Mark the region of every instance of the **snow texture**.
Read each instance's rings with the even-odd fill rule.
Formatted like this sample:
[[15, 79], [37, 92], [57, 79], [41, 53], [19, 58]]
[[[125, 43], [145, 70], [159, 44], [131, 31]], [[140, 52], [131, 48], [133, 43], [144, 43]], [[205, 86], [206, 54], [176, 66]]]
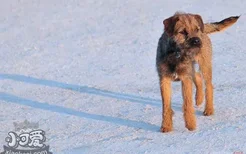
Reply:
[[[166, 153], [164, 154], [221, 153], [246, 152], [246, 71], [246, 49], [245, 45], [246, 37], [246, 0], [240, 0], [144, 0], [6, 0], [1, 2], [0, 9], [0, 126], [0, 150], [2, 151], [2, 145], [6, 145], [5, 138], [8, 132], [14, 129], [13, 122], [22, 122], [26, 119], [33, 122], [39, 122], [40, 128], [46, 131], [47, 143], [55, 154], [107, 154], [111, 153], [124, 154], [148, 153], [155, 154]], [[155, 62], [157, 42], [163, 31], [162, 21], [179, 10], [187, 12], [200, 14], [205, 22], [218, 21], [230, 16], [241, 15], [237, 23], [224, 32], [211, 35], [213, 46], [213, 72], [215, 115], [208, 117], [202, 115], [204, 107], [196, 108], [197, 130], [190, 132], [185, 128], [182, 112], [182, 100], [180, 82], [173, 84], [172, 106], [175, 113], [174, 118], [174, 132], [164, 134], [159, 131], [161, 123], [161, 100]]]

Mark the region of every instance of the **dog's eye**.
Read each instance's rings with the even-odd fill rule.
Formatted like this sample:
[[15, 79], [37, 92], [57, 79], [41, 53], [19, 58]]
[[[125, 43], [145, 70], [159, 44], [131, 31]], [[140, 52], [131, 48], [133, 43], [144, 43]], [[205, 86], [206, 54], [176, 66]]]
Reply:
[[188, 35], [187, 31], [184, 29], [184, 30], [179, 32], [179, 33], [184, 35]]

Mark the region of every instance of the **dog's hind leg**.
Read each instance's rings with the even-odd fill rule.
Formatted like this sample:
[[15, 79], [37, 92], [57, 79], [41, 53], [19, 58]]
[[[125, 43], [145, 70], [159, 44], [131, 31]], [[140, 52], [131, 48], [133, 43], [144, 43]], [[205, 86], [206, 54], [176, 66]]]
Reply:
[[162, 111], [163, 109], [162, 116], [162, 122], [161, 131], [164, 132], [168, 132], [172, 131], [173, 125], [172, 118], [173, 114], [173, 110], [171, 108], [171, 79], [168, 77], [164, 77], [166, 76], [162, 77], [161, 76], [160, 83], [160, 87], [162, 99]]
[[194, 72], [193, 79], [193, 81], [196, 87], [196, 94], [195, 98], [196, 100], [196, 104], [197, 106], [201, 105], [204, 99], [203, 83], [203, 79], [200, 72]]

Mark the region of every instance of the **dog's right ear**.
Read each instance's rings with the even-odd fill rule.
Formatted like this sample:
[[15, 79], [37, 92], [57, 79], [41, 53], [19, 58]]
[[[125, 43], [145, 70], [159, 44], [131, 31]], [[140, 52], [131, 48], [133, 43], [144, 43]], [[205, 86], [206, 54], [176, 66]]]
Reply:
[[174, 27], [176, 23], [178, 20], [178, 18], [174, 16], [173, 16], [171, 17], [170, 17], [164, 20], [163, 22], [164, 26], [164, 31], [169, 35], [167, 36], [172, 36], [174, 32]]
[[200, 15], [196, 15], [194, 16], [197, 21], [202, 32], [204, 32], [204, 24], [202, 19]]

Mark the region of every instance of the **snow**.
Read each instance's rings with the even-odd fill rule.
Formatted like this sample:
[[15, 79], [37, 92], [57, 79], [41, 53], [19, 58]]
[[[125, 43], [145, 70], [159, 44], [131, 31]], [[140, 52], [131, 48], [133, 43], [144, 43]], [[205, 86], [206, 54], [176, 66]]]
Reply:
[[[1, 1], [0, 10], [0, 121], [0, 150], [2, 151], [2, 145], [6, 145], [5, 138], [8, 132], [14, 129], [13, 122], [22, 122], [26, 119], [35, 122], [39, 122], [40, 128], [46, 131], [47, 143], [55, 154], [110, 153], [149, 153], [153, 154], [166, 153], [221, 153], [246, 152], [246, 107], [245, 103], [246, 95], [246, 62], [246, 49], [244, 45], [246, 38], [246, 14], [245, 9], [246, 1], [240, 0], [208, 0], [204, 1], [200, 0], [154, 0], [109, 0], [105, 1], [91, 0], [34, 0], [30, 1], [22, 0]], [[182, 101], [180, 83], [173, 83], [173, 90], [172, 105], [175, 113], [174, 118], [174, 132], [162, 134], [159, 130], [161, 123], [161, 101], [157, 73], [155, 67], [155, 61], [157, 42], [163, 30], [162, 20], [174, 14], [178, 10], [200, 14], [205, 22], [218, 21], [230, 16], [241, 15], [237, 23], [224, 32], [211, 35], [213, 46], [213, 72], [215, 115], [208, 117], [202, 115], [204, 107], [196, 108], [197, 130], [190, 132], [185, 128], [182, 113]]]

